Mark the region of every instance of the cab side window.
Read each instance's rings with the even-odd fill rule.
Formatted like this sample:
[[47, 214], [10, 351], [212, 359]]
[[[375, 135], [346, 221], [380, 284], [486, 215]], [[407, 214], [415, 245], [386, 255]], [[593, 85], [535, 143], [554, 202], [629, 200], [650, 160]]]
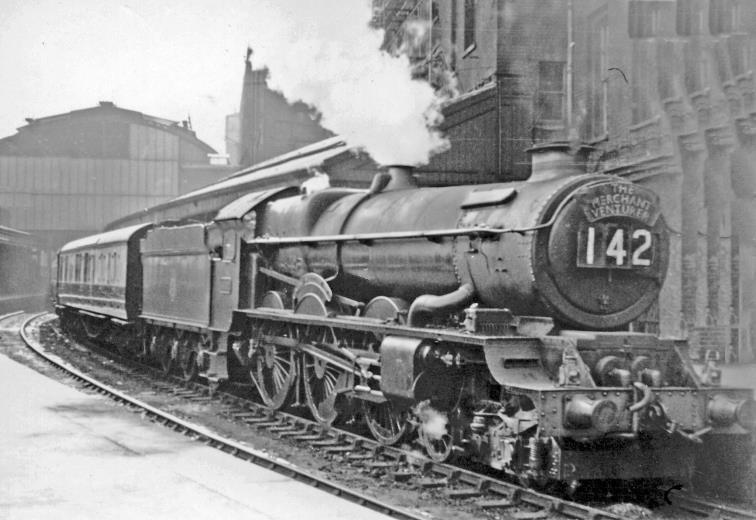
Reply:
[[233, 261], [235, 257], [236, 253], [236, 232], [233, 230], [226, 230], [223, 235], [223, 243], [222, 260], [227, 261]]

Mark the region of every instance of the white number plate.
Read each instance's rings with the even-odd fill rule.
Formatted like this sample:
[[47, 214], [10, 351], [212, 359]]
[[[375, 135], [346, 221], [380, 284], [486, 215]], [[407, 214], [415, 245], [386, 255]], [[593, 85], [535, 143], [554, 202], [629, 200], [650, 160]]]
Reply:
[[583, 227], [578, 233], [578, 254], [577, 263], [578, 267], [615, 268], [623, 268], [628, 269], [650, 267], [653, 261], [653, 246], [654, 238], [652, 232], [645, 228], [638, 228], [624, 227], [619, 225], [594, 223]]

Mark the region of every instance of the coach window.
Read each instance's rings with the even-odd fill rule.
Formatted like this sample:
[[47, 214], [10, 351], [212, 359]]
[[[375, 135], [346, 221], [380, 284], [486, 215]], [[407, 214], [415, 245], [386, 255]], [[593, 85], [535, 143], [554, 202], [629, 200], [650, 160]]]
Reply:
[[227, 230], [223, 236], [223, 252], [222, 259], [225, 261], [233, 261], [235, 257], [236, 245], [236, 232], [233, 230]]
[[105, 253], [101, 253], [98, 258], [96, 273], [97, 273], [96, 278], [97, 278], [96, 282], [99, 284], [103, 284], [106, 283], [107, 272], [106, 267], [107, 269], [107, 256]]
[[75, 270], [74, 279], [77, 283], [82, 281], [82, 258], [80, 253], [75, 255]]

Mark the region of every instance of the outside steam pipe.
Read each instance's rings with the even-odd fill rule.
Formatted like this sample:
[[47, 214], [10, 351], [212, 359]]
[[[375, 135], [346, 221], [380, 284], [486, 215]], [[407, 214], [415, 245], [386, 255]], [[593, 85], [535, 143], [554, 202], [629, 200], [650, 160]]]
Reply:
[[421, 327], [428, 323], [434, 315], [443, 312], [449, 312], [459, 308], [471, 302], [475, 294], [474, 289], [471, 284], [463, 284], [457, 290], [441, 296], [425, 294], [420, 296], [415, 299], [410, 307], [407, 318], [407, 325], [414, 327]]

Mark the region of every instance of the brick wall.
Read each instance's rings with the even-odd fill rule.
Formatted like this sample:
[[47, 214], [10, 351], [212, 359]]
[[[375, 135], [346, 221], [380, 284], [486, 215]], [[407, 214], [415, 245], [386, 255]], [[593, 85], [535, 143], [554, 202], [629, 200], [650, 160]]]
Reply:
[[695, 327], [689, 331], [689, 342], [691, 350], [691, 356], [703, 360], [706, 351], [717, 352], [719, 361], [726, 361], [731, 341], [731, 331], [729, 325], [723, 325], [721, 326], [711, 326]]

